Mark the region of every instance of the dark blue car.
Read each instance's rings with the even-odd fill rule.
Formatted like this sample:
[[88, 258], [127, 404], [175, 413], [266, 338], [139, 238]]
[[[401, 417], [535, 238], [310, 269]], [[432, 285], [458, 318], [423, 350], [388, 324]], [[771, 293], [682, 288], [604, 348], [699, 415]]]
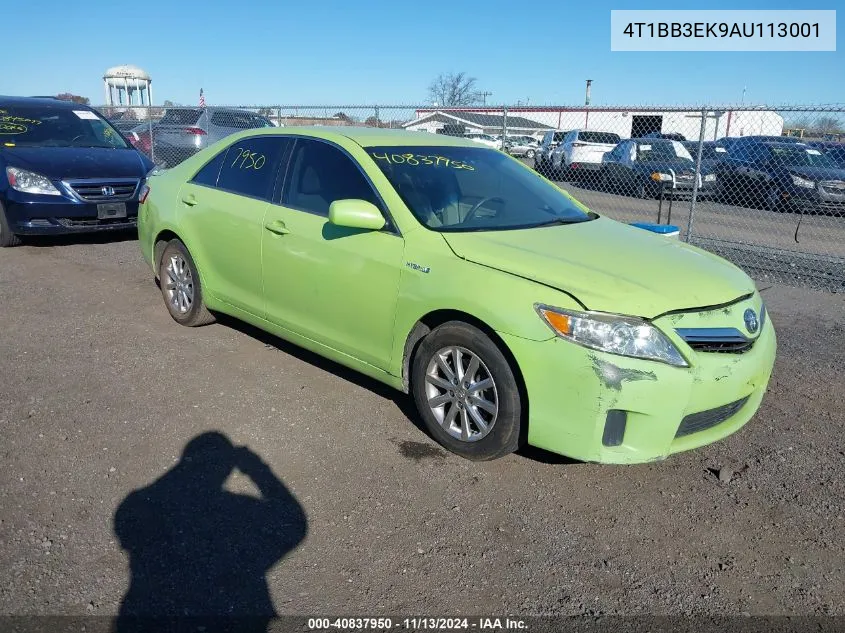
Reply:
[[817, 149], [802, 143], [788, 142], [749, 142], [731, 149], [727, 158], [717, 164], [717, 176], [722, 197], [730, 202], [750, 203], [772, 211], [829, 212], [835, 215], [845, 215], [845, 170], [839, 168], [836, 163]]
[[136, 226], [139, 194], [146, 177], [155, 165], [139, 152], [103, 117], [90, 107], [56, 99], [0, 97], [0, 246], [18, 245], [21, 235], [40, 235], [132, 229]]

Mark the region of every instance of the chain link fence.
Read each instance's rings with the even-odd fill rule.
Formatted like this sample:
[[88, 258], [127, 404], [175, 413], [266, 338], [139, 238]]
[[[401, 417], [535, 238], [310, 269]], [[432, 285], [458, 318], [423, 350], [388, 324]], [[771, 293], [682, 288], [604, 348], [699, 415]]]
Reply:
[[464, 136], [517, 157], [541, 174], [554, 181], [596, 212], [627, 223], [640, 222], [676, 225], [682, 239], [732, 260], [757, 278], [842, 292], [845, 286], [845, 104], [829, 106], [635, 107], [549, 107], [503, 106], [448, 108], [429, 106], [312, 106], [104, 107], [100, 109], [127, 137], [161, 167], [172, 167], [212, 143], [242, 129], [270, 126], [364, 126]]

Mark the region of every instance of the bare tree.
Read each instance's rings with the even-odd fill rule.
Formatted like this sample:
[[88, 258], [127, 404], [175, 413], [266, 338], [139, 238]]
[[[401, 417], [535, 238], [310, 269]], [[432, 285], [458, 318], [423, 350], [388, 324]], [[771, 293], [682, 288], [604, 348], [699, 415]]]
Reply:
[[57, 95], [56, 94], [56, 98], [62, 100], [69, 101], [80, 104], [87, 105], [90, 103], [89, 98], [69, 93], [61, 93]]
[[834, 116], [828, 115], [824, 115], [817, 118], [811, 128], [818, 133], [839, 133], [843, 131], [842, 126], [842, 122]]
[[467, 106], [477, 104], [481, 98], [481, 94], [476, 87], [477, 79], [469, 76], [464, 72], [441, 74], [429, 85], [429, 96], [431, 100], [441, 106]]

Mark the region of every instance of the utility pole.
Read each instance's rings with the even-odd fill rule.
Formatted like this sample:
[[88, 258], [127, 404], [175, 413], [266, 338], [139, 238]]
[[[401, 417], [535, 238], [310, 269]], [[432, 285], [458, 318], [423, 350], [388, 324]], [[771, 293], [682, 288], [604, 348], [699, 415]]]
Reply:
[[492, 95], [492, 92], [485, 91], [480, 93], [481, 98], [482, 96], [483, 101], [483, 105], [486, 106], [486, 101], [487, 97]]
[[587, 78], [586, 83], [585, 106], [589, 106], [590, 105], [591, 97], [591, 85], [593, 80]]

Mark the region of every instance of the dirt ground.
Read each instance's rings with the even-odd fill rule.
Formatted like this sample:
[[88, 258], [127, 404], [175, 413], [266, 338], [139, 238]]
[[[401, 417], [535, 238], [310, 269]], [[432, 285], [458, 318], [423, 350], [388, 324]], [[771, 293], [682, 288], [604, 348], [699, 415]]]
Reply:
[[[738, 433], [714, 445], [649, 465], [621, 467], [574, 463], [534, 449], [490, 463], [471, 463], [443, 451], [419, 429], [408, 397], [231, 320], [192, 330], [172, 322], [133, 239], [44, 240], [0, 252], [0, 454], [0, 614], [112, 615], [123, 609], [207, 608], [288, 614], [473, 614], [493, 612], [524, 614], [845, 614], [845, 417], [842, 392], [845, 381], [845, 296], [760, 283], [779, 336], [779, 355], [769, 392], [755, 418]], [[130, 588], [129, 550], [136, 564]], [[273, 502], [258, 502], [256, 488]]]

